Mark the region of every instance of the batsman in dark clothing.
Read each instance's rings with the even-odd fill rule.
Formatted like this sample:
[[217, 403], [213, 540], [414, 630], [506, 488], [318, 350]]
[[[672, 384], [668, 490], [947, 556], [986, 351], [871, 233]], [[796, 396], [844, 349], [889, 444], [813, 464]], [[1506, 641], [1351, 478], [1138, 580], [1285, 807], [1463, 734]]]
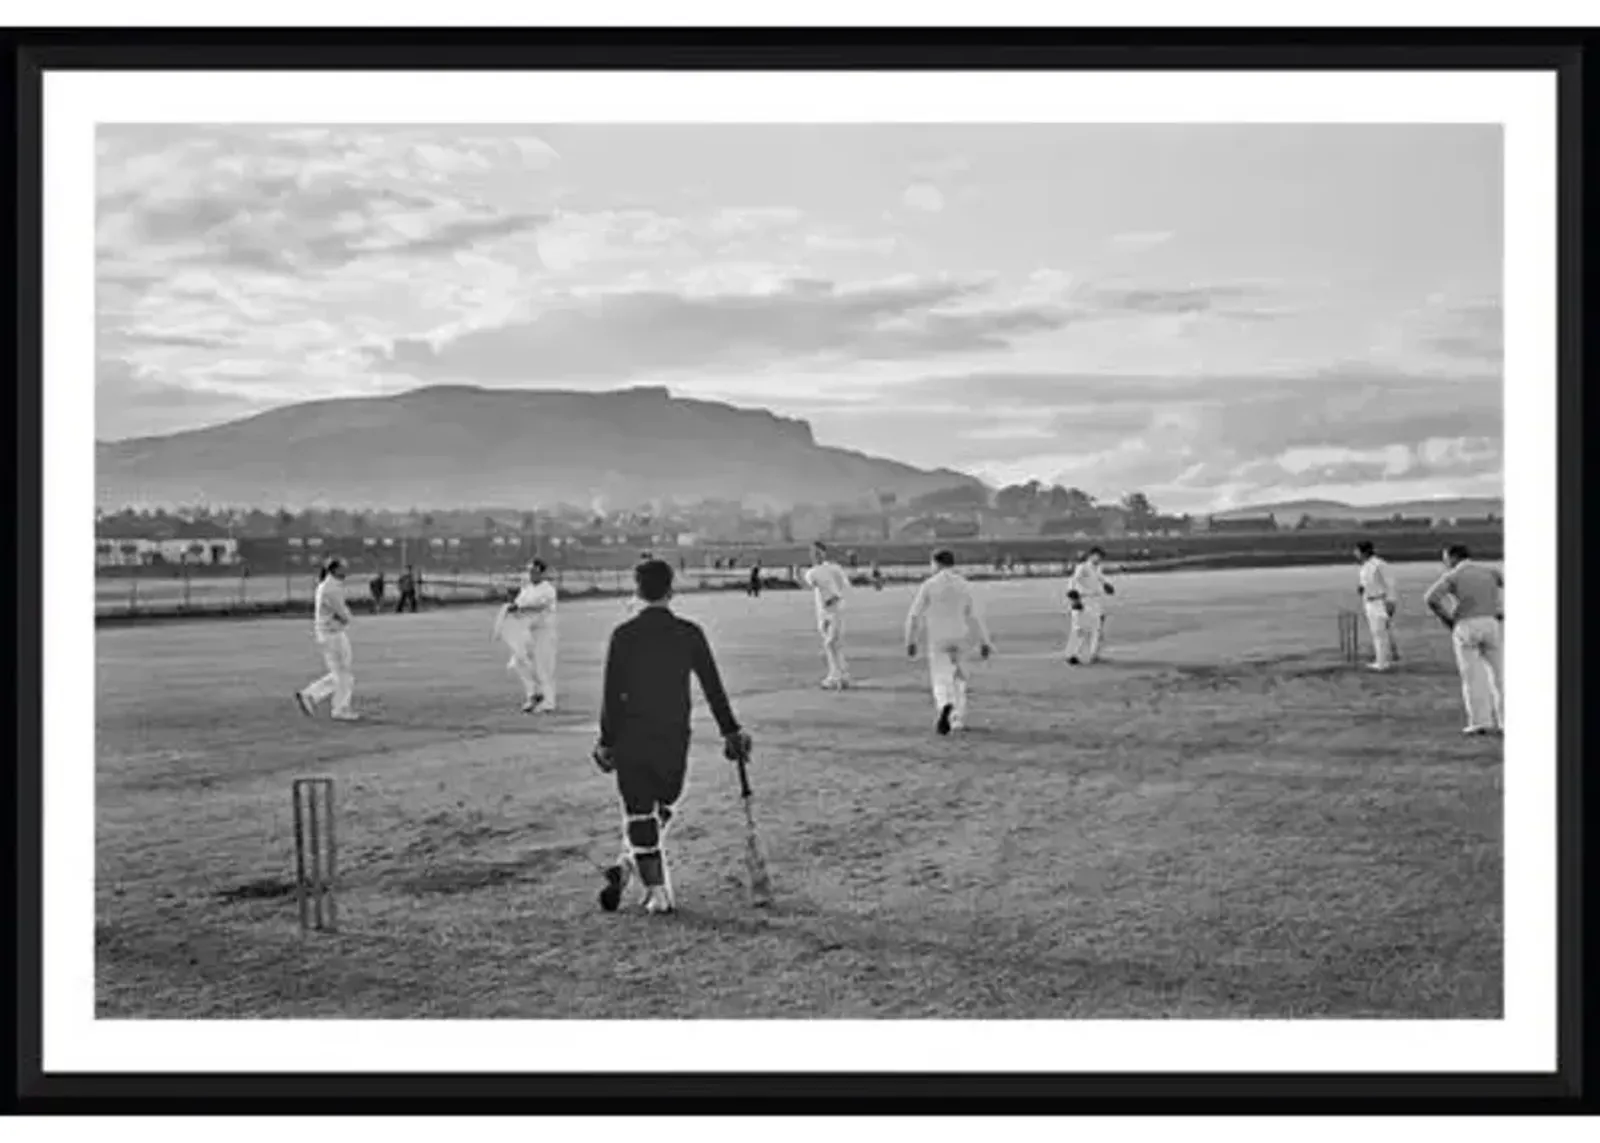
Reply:
[[747, 761], [752, 743], [735, 718], [703, 629], [669, 610], [674, 570], [664, 561], [651, 559], [637, 566], [635, 573], [637, 595], [647, 606], [613, 631], [606, 659], [599, 739], [592, 756], [601, 771], [614, 774], [625, 811], [625, 847], [619, 862], [607, 869], [599, 903], [607, 911], [617, 910], [624, 887], [636, 872], [643, 885], [645, 910], [652, 913], [672, 913], [674, 905], [663, 842], [687, 776], [691, 707], [690, 676], [696, 676], [724, 739], [724, 758]]

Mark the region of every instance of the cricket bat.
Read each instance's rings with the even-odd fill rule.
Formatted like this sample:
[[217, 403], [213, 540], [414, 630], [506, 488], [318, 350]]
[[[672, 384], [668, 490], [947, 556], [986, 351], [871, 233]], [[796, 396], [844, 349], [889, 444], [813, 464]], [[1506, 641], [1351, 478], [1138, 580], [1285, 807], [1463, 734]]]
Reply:
[[764, 857], [761, 851], [758, 833], [752, 809], [752, 792], [748, 779], [746, 763], [742, 760], [737, 763], [740, 790], [745, 820], [745, 863], [750, 884], [752, 903], [758, 907], [764, 907], [772, 904], [772, 888]]

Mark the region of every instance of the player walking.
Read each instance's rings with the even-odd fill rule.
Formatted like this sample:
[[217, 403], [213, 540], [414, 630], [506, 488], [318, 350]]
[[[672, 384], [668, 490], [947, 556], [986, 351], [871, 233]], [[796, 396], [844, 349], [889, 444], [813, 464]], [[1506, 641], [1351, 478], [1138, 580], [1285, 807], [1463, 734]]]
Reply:
[[399, 596], [395, 613], [403, 613], [409, 604], [411, 611], [415, 614], [418, 610], [418, 601], [419, 579], [413, 566], [407, 565], [402, 571], [398, 581], [398, 588]]
[[1070, 629], [1066, 650], [1067, 663], [1076, 666], [1085, 661], [1092, 663], [1099, 660], [1105, 621], [1103, 598], [1114, 594], [1114, 588], [1102, 572], [1103, 549], [1097, 546], [1091, 548], [1069, 577], [1066, 596], [1071, 610]]
[[326, 698], [331, 698], [331, 718], [342, 721], [357, 721], [360, 716], [352, 710], [353, 690], [352, 653], [347, 631], [353, 618], [344, 594], [347, 567], [343, 558], [331, 557], [321, 569], [314, 599], [314, 640], [328, 670], [326, 674], [295, 694], [294, 699], [303, 714], [311, 718], [317, 704]]
[[941, 735], [965, 728], [968, 692], [965, 664], [971, 632], [977, 631], [980, 654], [986, 661], [992, 653], [992, 641], [969, 582], [954, 570], [955, 556], [950, 550], [938, 550], [932, 557], [934, 573], [920, 585], [905, 622], [905, 640], [908, 656], [915, 658], [920, 644], [926, 646], [934, 703], [938, 713], [936, 732]]
[[643, 905], [648, 913], [671, 913], [675, 906], [663, 842], [686, 783], [691, 719], [690, 675], [697, 677], [724, 740], [724, 755], [729, 761], [749, 758], [751, 741], [736, 721], [703, 629], [669, 610], [674, 572], [667, 562], [651, 559], [635, 569], [637, 596], [645, 602], [642, 611], [612, 631], [605, 664], [599, 739], [592, 756], [600, 771], [614, 774], [624, 811], [624, 848], [617, 864], [607, 868], [599, 900], [606, 912], [618, 909], [624, 887], [637, 874], [644, 888]]
[[[1471, 560], [1468, 547], [1454, 544], [1444, 551], [1445, 572], [1424, 594], [1424, 603], [1451, 632], [1468, 720], [1463, 734], [1481, 735], [1504, 730], [1503, 598], [1503, 572]], [[1445, 602], [1447, 596], [1453, 600], [1453, 607]]]
[[843, 690], [851, 685], [848, 667], [842, 648], [844, 598], [849, 586], [848, 575], [831, 557], [825, 544], [819, 541], [812, 546], [813, 566], [805, 572], [805, 582], [814, 592], [819, 634], [828, 671], [821, 685], [824, 689]]
[[527, 566], [522, 586], [514, 599], [502, 608], [494, 630], [512, 652], [507, 668], [516, 673], [523, 684], [525, 692], [524, 713], [552, 713], [556, 708], [556, 669], [558, 634], [556, 609], [558, 597], [557, 589], [547, 578], [548, 564], [537, 557]]

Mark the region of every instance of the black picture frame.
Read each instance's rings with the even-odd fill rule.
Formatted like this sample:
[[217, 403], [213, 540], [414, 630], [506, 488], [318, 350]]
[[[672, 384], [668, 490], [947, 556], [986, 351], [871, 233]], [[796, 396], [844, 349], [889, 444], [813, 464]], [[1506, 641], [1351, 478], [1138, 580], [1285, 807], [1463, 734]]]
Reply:
[[[14, 1109], [33, 1113], [378, 1112], [666, 1114], [703, 1113], [1003, 1114], [1210, 1113], [1229, 1111], [1517, 1114], [1593, 1110], [1595, 992], [1583, 980], [1600, 980], [1589, 935], [1596, 916], [1593, 886], [1582, 877], [1585, 824], [1593, 819], [1594, 782], [1585, 783], [1583, 499], [1590, 472], [1584, 458], [1584, 227], [1593, 179], [1587, 131], [1597, 86], [1585, 72], [1595, 33], [1580, 29], [807, 29], [803, 30], [483, 29], [126, 29], [14, 30], [7, 32], [5, 89], [14, 93], [15, 222], [3, 239], [17, 272], [15, 303], [14, 698], [15, 879], [16, 965], [9, 981], [17, 1048]], [[1559, 76], [1559, 577], [1560, 1064], [1548, 1075], [1427, 1074], [809, 1075], [603, 1074], [577, 1076], [407, 1075], [51, 1074], [43, 1071], [41, 980], [42, 755], [41, 126], [43, 76], [57, 69], [548, 69], [1119, 69], [1539, 70]]]

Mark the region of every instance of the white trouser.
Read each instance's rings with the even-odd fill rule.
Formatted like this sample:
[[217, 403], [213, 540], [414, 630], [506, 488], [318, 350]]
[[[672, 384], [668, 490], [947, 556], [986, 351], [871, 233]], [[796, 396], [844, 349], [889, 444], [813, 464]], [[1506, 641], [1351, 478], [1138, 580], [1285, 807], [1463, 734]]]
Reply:
[[350, 641], [344, 632], [316, 636], [316, 642], [328, 669], [326, 674], [309, 685], [302, 693], [313, 704], [331, 697], [333, 715], [350, 714], [353, 692], [352, 653]]
[[929, 670], [935, 708], [941, 712], [946, 705], [952, 706], [952, 723], [958, 726], [963, 723], [967, 712], [968, 689], [965, 662], [965, 647], [958, 643], [930, 643], [928, 650]]
[[551, 628], [541, 627], [524, 632], [512, 631], [508, 633], [507, 642], [512, 652], [508, 667], [515, 672], [523, 684], [528, 699], [542, 698], [545, 703], [554, 705], [556, 698], [555, 670], [557, 654], [557, 632]]
[[1101, 648], [1104, 625], [1104, 612], [1100, 606], [1086, 602], [1081, 609], [1072, 611], [1066, 652], [1068, 656], [1093, 660], [1097, 658]]
[[836, 609], [828, 609], [819, 616], [818, 627], [827, 668], [826, 682], [840, 682], [849, 680], [848, 666], [842, 648], [842, 614]]
[[1375, 660], [1374, 665], [1378, 667], [1389, 667], [1398, 657], [1398, 652], [1395, 644], [1392, 623], [1386, 600], [1369, 600], [1364, 602], [1364, 609], [1374, 647]]
[[1504, 680], [1502, 623], [1494, 617], [1474, 617], [1457, 622], [1452, 631], [1452, 636], [1469, 726], [1480, 728], [1502, 728], [1504, 724], [1503, 701]]

